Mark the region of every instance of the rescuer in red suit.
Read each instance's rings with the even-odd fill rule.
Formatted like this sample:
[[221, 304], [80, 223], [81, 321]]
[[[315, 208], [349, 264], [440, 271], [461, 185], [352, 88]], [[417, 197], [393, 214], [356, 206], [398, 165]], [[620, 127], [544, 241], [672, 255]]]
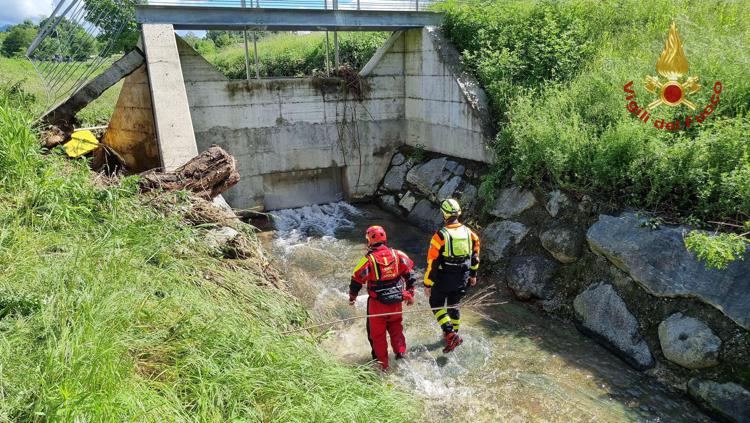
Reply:
[[367, 331], [372, 350], [372, 357], [379, 362], [383, 370], [388, 370], [389, 363], [386, 333], [390, 336], [391, 346], [397, 359], [402, 358], [407, 351], [402, 322], [402, 302], [412, 305], [415, 286], [415, 277], [412, 270], [414, 263], [404, 252], [387, 247], [385, 230], [379, 226], [371, 226], [366, 232], [368, 251], [355, 268], [352, 274], [350, 286], [349, 303], [353, 305], [362, 286], [367, 284], [368, 295], [367, 314], [396, 313], [389, 316], [367, 317]]

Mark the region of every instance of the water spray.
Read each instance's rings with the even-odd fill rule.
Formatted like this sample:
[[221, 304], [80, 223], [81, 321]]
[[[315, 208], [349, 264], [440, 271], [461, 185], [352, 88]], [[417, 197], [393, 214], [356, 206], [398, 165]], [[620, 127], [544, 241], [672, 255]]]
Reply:
[[[442, 306], [440, 307], [424, 308], [420, 308], [391, 312], [375, 314], [368, 314], [330, 321], [314, 325], [294, 329], [281, 332], [281, 335], [285, 335], [326, 326], [362, 319], [373, 317], [380, 317], [392, 315], [407, 314], [421, 312], [430, 312], [440, 310], [447, 307]], [[465, 302], [454, 307], [448, 307], [449, 308], [463, 310], [471, 310], [476, 312], [486, 319], [496, 323], [496, 321], [484, 313], [478, 310], [483, 307], [508, 304], [508, 301], [494, 302], [483, 302], [487, 297], [491, 295], [494, 291], [486, 289], [474, 295]]]

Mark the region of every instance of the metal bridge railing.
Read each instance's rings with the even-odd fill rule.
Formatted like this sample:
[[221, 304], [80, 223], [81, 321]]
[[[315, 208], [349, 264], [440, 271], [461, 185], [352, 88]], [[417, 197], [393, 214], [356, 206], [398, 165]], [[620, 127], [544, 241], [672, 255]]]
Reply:
[[43, 81], [47, 94], [47, 106], [51, 106], [56, 102], [75, 92], [93, 76], [103, 64], [113, 61], [110, 57], [117, 41], [124, 28], [133, 22], [133, 17], [122, 12], [130, 10], [135, 6], [136, 0], [120, 0], [113, 2], [91, 2], [84, 0], [57, 0], [54, 11], [43, 23], [37, 36], [27, 50], [26, 55]]
[[[44, 21], [38, 35], [26, 52], [26, 56], [31, 61], [46, 87], [49, 106], [69, 96], [90, 80], [103, 65], [112, 61], [111, 56], [117, 49], [117, 42], [123, 30], [135, 27], [135, 5], [159, 6], [216, 7], [311, 10], [424, 11], [444, 0], [119, 0], [101, 1], [79, 0], [55, 0], [55, 9], [49, 18]], [[335, 58], [338, 66], [338, 36], [334, 31]]]
[[[246, 8], [287, 9], [328, 10], [333, 9], [341, 10], [404, 11], [416, 11], [425, 10], [432, 4], [441, 2], [441, 0], [324, 0], [247, 0]], [[139, 3], [144, 5], [161, 6], [220, 7], [243, 7], [243, 1], [239, 0], [143, 0]]]

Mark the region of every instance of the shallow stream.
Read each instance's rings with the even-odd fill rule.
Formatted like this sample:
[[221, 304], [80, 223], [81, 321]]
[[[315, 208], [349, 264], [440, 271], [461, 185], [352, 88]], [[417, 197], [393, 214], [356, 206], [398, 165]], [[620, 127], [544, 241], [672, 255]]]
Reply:
[[[391, 357], [391, 370], [383, 377], [422, 398], [425, 405], [425, 422], [448, 418], [452, 421], [495, 422], [705, 422], [711, 421], [682, 396], [641, 373], [633, 370], [606, 350], [582, 335], [570, 324], [547, 317], [529, 305], [514, 300], [502, 289], [495, 299], [509, 303], [488, 308], [485, 317], [467, 310], [462, 316], [463, 345], [447, 356], [442, 353], [441, 331], [429, 311], [404, 315], [408, 354], [405, 360], [396, 361]], [[373, 206], [354, 207], [343, 203], [274, 212], [274, 228], [262, 233], [265, 245], [283, 261], [285, 276], [292, 286], [292, 291], [310, 310], [315, 322], [364, 315], [366, 298], [361, 294], [354, 309], [347, 304], [350, 271], [365, 252], [364, 230], [372, 224], [383, 225], [387, 232], [390, 246], [403, 250], [417, 263], [421, 281], [430, 234], [408, 224]], [[363, 319], [333, 327], [323, 342], [324, 348], [344, 362], [365, 365], [371, 358]], [[429, 307], [422, 291], [418, 289], [417, 302], [413, 307]], [[490, 277], [480, 281], [486, 285], [495, 283]]]

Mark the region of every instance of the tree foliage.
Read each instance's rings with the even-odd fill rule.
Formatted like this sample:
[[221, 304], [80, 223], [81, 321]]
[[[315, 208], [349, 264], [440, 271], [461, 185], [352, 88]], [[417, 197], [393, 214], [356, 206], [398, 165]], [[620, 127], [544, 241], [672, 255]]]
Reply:
[[97, 37], [100, 43], [108, 43], [112, 42], [112, 52], [122, 52], [127, 51], [135, 47], [139, 37], [138, 29], [135, 17], [135, 4], [134, 0], [84, 0], [86, 12], [86, 20], [94, 24], [101, 29], [101, 33]]
[[[97, 40], [92, 36], [88, 34], [82, 26], [63, 17], [57, 24], [52, 32], [47, 36], [39, 47], [34, 53], [34, 57], [50, 60], [59, 59], [85, 60], [96, 53], [97, 47]], [[39, 26], [40, 30], [45, 27], [49, 19], [45, 19], [40, 22]]]
[[215, 30], [208, 30], [205, 38], [212, 41], [216, 47], [220, 49], [243, 41], [243, 37], [242, 32], [235, 31]]
[[29, 19], [20, 24], [13, 26], [8, 29], [8, 33], [3, 41], [1, 50], [3, 55], [10, 57], [25, 53], [25, 51], [33, 41], [37, 33], [37, 27]]
[[217, 49], [215, 44], [213, 40], [208, 38], [200, 38], [191, 32], [181, 37], [192, 47], [200, 54], [204, 56], [215, 53]]

